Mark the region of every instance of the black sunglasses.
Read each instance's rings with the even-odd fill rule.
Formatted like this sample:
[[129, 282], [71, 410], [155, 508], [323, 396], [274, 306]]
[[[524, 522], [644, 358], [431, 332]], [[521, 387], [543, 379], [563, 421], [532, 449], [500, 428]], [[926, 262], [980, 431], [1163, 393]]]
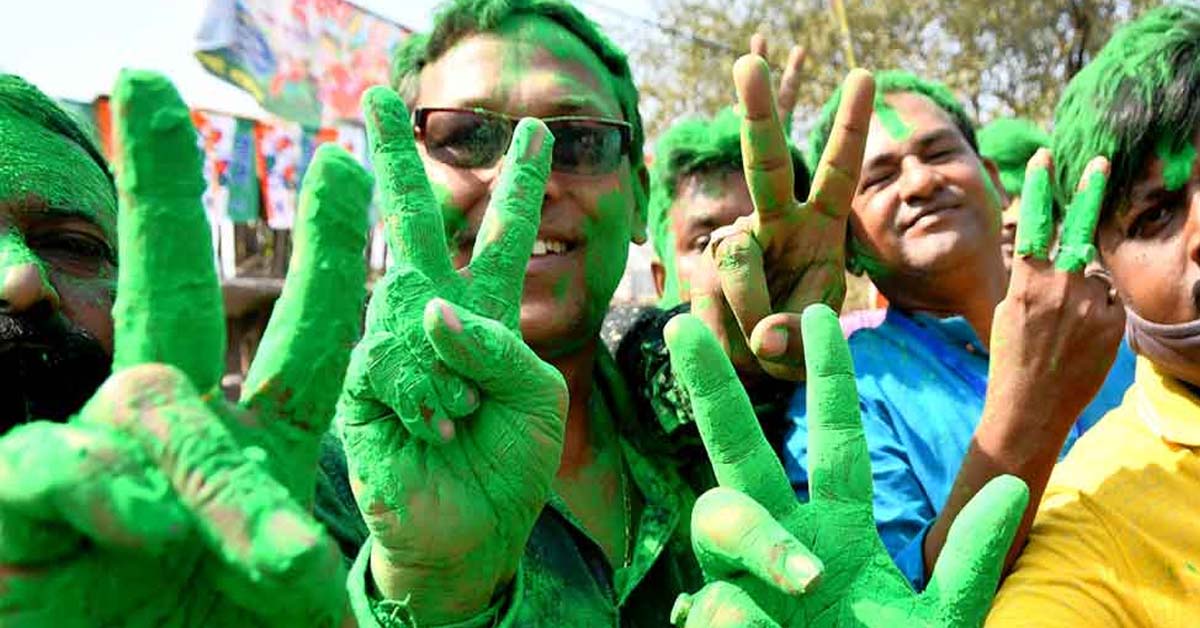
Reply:
[[[519, 118], [479, 108], [422, 108], [413, 111], [414, 129], [431, 157], [451, 166], [461, 168], [488, 168], [494, 166], [507, 151]], [[585, 175], [603, 175], [615, 171], [630, 148], [632, 127], [625, 121], [581, 116], [561, 116], [542, 119], [554, 137], [552, 171]]]

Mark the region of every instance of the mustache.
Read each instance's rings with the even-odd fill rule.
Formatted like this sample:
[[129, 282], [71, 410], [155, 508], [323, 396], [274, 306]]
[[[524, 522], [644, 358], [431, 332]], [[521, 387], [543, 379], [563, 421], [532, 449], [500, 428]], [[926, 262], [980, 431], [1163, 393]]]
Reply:
[[0, 435], [20, 424], [36, 420], [65, 421], [78, 411], [110, 374], [112, 357], [98, 339], [48, 307], [28, 311], [16, 316], [0, 314]]

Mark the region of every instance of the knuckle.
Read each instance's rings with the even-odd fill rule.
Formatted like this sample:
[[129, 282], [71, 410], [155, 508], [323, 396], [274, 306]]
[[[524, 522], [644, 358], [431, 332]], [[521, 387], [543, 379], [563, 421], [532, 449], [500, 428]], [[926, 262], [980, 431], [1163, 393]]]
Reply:
[[717, 265], [720, 270], [728, 270], [745, 268], [761, 259], [761, 255], [749, 234], [743, 233], [737, 233], [721, 241], [716, 248]]

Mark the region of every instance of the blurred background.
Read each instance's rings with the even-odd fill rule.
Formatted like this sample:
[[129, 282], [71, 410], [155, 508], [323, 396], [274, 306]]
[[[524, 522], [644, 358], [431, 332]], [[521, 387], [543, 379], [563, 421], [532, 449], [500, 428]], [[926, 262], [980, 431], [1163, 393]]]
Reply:
[[[337, 142], [367, 161], [357, 98], [367, 86], [387, 82], [388, 54], [406, 36], [429, 28], [436, 0], [5, 0], [0, 18], [0, 72], [20, 74], [60, 101], [88, 125], [106, 148], [109, 141], [108, 91], [120, 67], [154, 69], [172, 78], [191, 108], [206, 157], [206, 205], [225, 295], [230, 340], [228, 385], [236, 387], [262, 332], [286, 270], [297, 187], [311, 153], [320, 142]], [[850, 66], [904, 68], [948, 84], [980, 124], [1001, 116], [1021, 115], [1047, 125], [1061, 88], [1098, 50], [1116, 26], [1158, 0], [587, 0], [575, 3], [628, 52], [641, 93], [650, 154], [656, 134], [685, 115], [711, 115], [734, 100], [728, 69], [756, 31], [768, 36], [772, 66], [780, 68], [791, 44], [803, 45], [809, 54], [792, 132], [800, 145], [820, 106]], [[635, 247], [614, 302], [623, 314], [656, 301], [648, 266], [650, 247]], [[855, 279], [846, 303], [847, 311], [878, 304], [869, 283]], [[375, 228], [367, 255], [374, 277], [388, 264], [381, 236]]]

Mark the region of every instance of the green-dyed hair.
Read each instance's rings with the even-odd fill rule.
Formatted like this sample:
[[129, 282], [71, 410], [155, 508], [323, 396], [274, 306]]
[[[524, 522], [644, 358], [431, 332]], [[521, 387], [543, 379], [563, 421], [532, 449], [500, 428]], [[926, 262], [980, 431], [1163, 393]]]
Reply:
[[1105, 156], [1112, 162], [1102, 210], [1102, 217], [1111, 213], [1126, 196], [1163, 141], [1172, 154], [1193, 141], [1193, 134], [1200, 125], [1200, 6], [1192, 3], [1177, 3], [1158, 7], [1117, 31], [1097, 56], [1070, 81], [1056, 109], [1053, 140], [1056, 174], [1056, 195], [1066, 207], [1087, 164], [1094, 156]]
[[1026, 166], [1029, 160], [1040, 148], [1050, 148], [1051, 139], [1049, 135], [1032, 121], [1022, 118], [1000, 118], [978, 129], [978, 145], [980, 154], [995, 163], [999, 170], [1001, 183], [1007, 193], [1012, 196], [1020, 195], [1023, 184]]
[[[914, 93], [927, 97], [950, 116], [968, 144], [978, 153], [978, 148], [974, 124], [961, 104], [947, 87], [940, 83], [923, 79], [911, 73], [898, 70], [888, 70], [875, 73], [875, 106], [878, 111], [884, 103], [883, 96], [893, 93]], [[815, 169], [828, 142], [838, 107], [839, 107], [843, 89], [840, 85], [825, 103], [817, 122], [809, 134], [808, 161], [810, 169]]]
[[[680, 182], [690, 176], [722, 171], [741, 172], [743, 166], [740, 136], [740, 119], [731, 108], [725, 108], [712, 118], [693, 117], [677, 122], [660, 135], [655, 142], [655, 155], [651, 170], [650, 200], [648, 222], [651, 242], [657, 255], [667, 268], [672, 273], [673, 245], [670, 230], [670, 209], [675, 200]], [[810, 177], [799, 150], [789, 143], [795, 176], [794, 188], [797, 199], [807, 198], [810, 182]]]
[[[107, 162], [100, 149], [80, 125], [72, 116], [35, 86], [22, 78], [11, 74], [0, 74], [0, 109], [24, 118], [53, 133], [61, 136], [78, 146], [87, 153], [105, 175], [110, 184], [114, 182]], [[112, 190], [115, 196], [115, 184]]]
[[[438, 7], [431, 31], [426, 34], [415, 34], [406, 39], [396, 50], [391, 63], [391, 83], [411, 109], [418, 95], [420, 73], [426, 65], [434, 62], [459, 41], [469, 35], [496, 31], [511, 18], [518, 16], [537, 16], [553, 21], [574, 35], [599, 58], [611, 75], [610, 83], [625, 119], [632, 127], [632, 140], [629, 151], [630, 165], [635, 172], [645, 168], [643, 153], [645, 137], [638, 105], [639, 95], [631, 73], [626, 54], [607, 37], [594, 22], [566, 0], [449, 0]], [[639, 209], [645, 209], [646, 198], [639, 193]]]

